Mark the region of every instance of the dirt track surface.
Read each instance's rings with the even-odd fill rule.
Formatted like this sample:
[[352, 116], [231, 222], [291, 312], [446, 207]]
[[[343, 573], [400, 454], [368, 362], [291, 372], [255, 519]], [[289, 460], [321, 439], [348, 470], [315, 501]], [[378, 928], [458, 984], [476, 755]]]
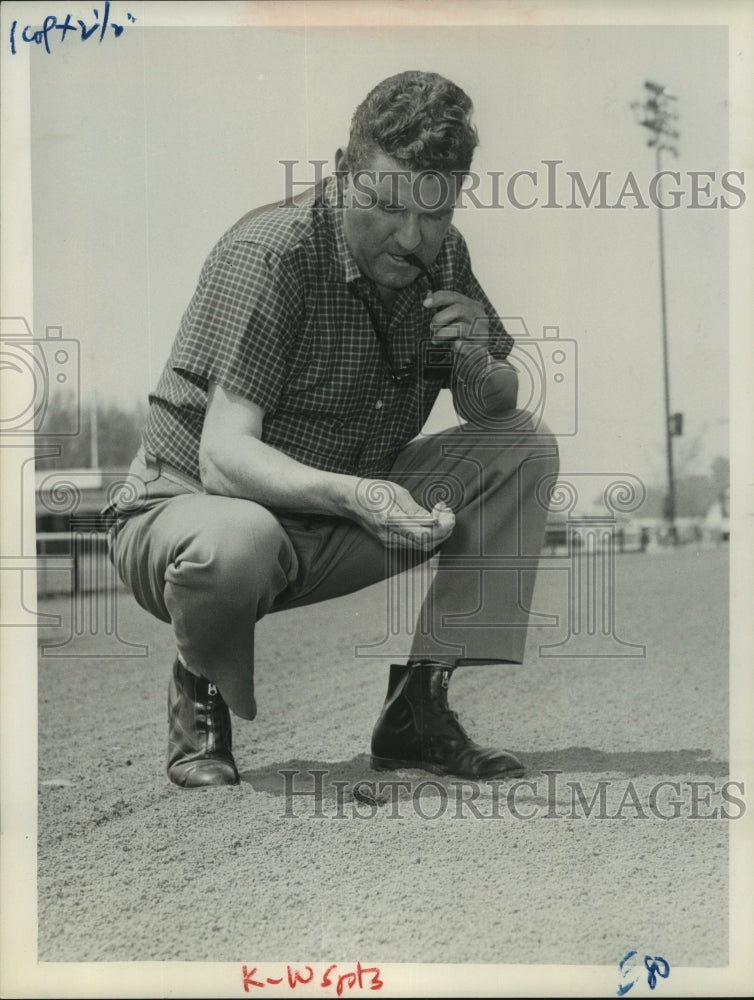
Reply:
[[[284, 960], [461, 963], [534, 963], [615, 966], [630, 948], [661, 955], [677, 966], [723, 966], [728, 962], [728, 821], [693, 819], [692, 782], [711, 781], [717, 791], [696, 801], [699, 815], [726, 805], [718, 791], [728, 776], [727, 552], [722, 548], [683, 551], [617, 557], [615, 635], [646, 647], [646, 657], [576, 658], [540, 655], [539, 646], [561, 641], [568, 633], [566, 573], [544, 569], [538, 579], [534, 608], [559, 616], [559, 624], [531, 629], [526, 665], [457, 670], [450, 687], [451, 703], [479, 743], [507, 747], [522, 756], [531, 785], [517, 787], [513, 813], [507, 800], [513, 782], [465, 788], [478, 812], [459, 802], [458, 782], [414, 771], [378, 775], [369, 769], [369, 736], [384, 696], [388, 658], [354, 657], [355, 645], [378, 642], [386, 632], [383, 585], [334, 602], [272, 616], [258, 628], [257, 721], [234, 720], [234, 751], [242, 778], [239, 788], [188, 791], [171, 786], [165, 774], [167, 681], [173, 654], [170, 629], [151, 620], [125, 593], [118, 596], [119, 636], [148, 646], [148, 656], [102, 657], [114, 644], [80, 638], [39, 660], [39, 960], [56, 962], [151, 961], [271, 962]], [[681, 816], [665, 821], [647, 808], [651, 790], [662, 781], [680, 783]], [[408, 781], [384, 807], [353, 801], [354, 783], [387, 779]], [[571, 817], [575, 781], [590, 799], [607, 780], [607, 817]], [[312, 770], [322, 772], [323, 797], [285, 796], [285, 771], [295, 771], [293, 790], [313, 790]], [[71, 623], [70, 598], [39, 603], [63, 616], [63, 627], [42, 634], [57, 641]], [[640, 801], [614, 818], [630, 780]], [[656, 799], [657, 810], [672, 814], [667, 786]]]

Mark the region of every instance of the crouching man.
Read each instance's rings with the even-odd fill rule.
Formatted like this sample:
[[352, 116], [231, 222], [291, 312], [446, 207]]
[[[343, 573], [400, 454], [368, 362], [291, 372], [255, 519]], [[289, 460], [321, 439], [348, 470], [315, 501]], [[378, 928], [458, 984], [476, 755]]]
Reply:
[[[519, 775], [524, 769], [512, 752], [477, 746], [448, 705], [448, 682], [456, 666], [522, 661], [529, 604], [547, 515], [540, 486], [557, 471], [557, 446], [552, 436], [516, 409], [517, 375], [506, 359], [513, 344], [472, 272], [468, 251], [451, 218], [478, 139], [467, 94], [437, 74], [407, 71], [381, 82], [355, 111], [347, 149], [338, 153], [335, 175], [291, 202], [250, 212], [224, 235], [209, 255], [151, 402], [143, 442], [130, 471], [136, 493], [114, 510], [113, 555], [120, 574], [144, 609], [173, 626], [177, 651], [169, 687], [168, 775], [180, 787], [234, 784], [240, 779], [232, 753], [230, 709], [243, 719], [254, 719], [254, 637], [256, 622], [269, 613], [350, 593], [438, 555], [437, 567], [406, 664], [391, 665], [386, 700], [371, 737], [372, 763], [377, 768], [413, 767], [470, 778]], [[441, 388], [449, 387], [462, 422], [438, 435], [420, 433]], [[313, 669], [302, 657], [291, 669]]]

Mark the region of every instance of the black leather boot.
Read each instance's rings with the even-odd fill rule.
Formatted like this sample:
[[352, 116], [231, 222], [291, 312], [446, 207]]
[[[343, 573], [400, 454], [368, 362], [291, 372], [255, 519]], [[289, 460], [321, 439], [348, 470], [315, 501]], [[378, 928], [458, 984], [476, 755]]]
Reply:
[[167, 769], [170, 780], [180, 786], [189, 788], [217, 785], [232, 785], [239, 783], [239, 776], [231, 751], [232, 735], [230, 713], [216, 686], [204, 679], [191, 674], [176, 658], [168, 693], [168, 714], [169, 732]]
[[517, 777], [524, 773], [524, 767], [514, 755], [505, 751], [481, 747], [472, 741], [459, 722], [457, 714], [448, 707], [447, 692], [453, 667], [427, 661], [407, 666], [392, 665], [386, 701], [372, 735], [372, 767], [377, 770], [393, 770], [399, 768], [420, 768], [437, 774], [482, 779], [498, 776]]

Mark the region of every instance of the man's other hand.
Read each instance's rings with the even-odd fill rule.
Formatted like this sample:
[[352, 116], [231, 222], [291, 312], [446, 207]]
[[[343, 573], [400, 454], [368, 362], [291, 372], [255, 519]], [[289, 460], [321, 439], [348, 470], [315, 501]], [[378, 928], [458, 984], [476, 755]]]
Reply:
[[432, 318], [430, 325], [433, 343], [450, 342], [454, 350], [470, 346], [481, 347], [486, 349], [489, 337], [489, 320], [482, 304], [453, 290], [441, 290], [428, 293], [423, 302], [424, 308], [439, 309]]
[[432, 551], [443, 543], [451, 534], [455, 525], [455, 514], [445, 503], [439, 503], [430, 511], [418, 504], [408, 490], [388, 480], [364, 479], [358, 481], [349, 513], [365, 529], [375, 536], [385, 545]]

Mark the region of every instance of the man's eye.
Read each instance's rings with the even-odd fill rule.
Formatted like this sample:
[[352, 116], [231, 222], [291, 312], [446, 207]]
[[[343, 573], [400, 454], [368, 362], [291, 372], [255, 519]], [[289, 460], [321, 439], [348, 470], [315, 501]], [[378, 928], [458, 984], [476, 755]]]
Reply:
[[393, 214], [402, 212], [404, 210], [401, 206], [388, 203], [380, 202], [379, 206], [382, 211], [389, 214]]

